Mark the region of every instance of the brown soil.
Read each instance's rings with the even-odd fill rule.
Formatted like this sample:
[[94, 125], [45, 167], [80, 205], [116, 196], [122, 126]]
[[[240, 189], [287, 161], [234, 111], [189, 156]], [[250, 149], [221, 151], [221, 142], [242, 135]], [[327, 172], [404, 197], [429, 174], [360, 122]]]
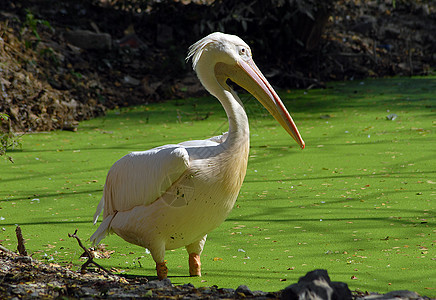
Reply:
[[[0, 113], [7, 113], [11, 119], [2, 122], [3, 130], [12, 129], [19, 132], [56, 130], [54, 129], [75, 130], [79, 121], [104, 114], [105, 110], [120, 106], [134, 105], [180, 97], [202, 95], [204, 91], [189, 66], [183, 61], [188, 45], [193, 42], [189, 31], [179, 40], [175, 33], [179, 28], [170, 28], [166, 25], [149, 26], [151, 21], [143, 16], [139, 17], [126, 12], [95, 5], [91, 5], [92, 1], [55, 1], [56, 5], [44, 5], [42, 1], [7, 1], [0, 5]], [[436, 3], [415, 1], [362, 1], [336, 1], [333, 11], [318, 46], [314, 49], [292, 54], [287, 65], [260, 60], [261, 67], [273, 83], [282, 88], [301, 88], [322, 87], [327, 80], [349, 80], [367, 77], [431, 74], [436, 66]], [[109, 33], [109, 48], [97, 49], [86, 49], [94, 41], [88, 40], [82, 48], [75, 46], [69, 35], [79, 29]], [[161, 20], [170, 15], [174, 7], [170, 7], [162, 13]], [[188, 14], [187, 19], [192, 22], [193, 17]]]

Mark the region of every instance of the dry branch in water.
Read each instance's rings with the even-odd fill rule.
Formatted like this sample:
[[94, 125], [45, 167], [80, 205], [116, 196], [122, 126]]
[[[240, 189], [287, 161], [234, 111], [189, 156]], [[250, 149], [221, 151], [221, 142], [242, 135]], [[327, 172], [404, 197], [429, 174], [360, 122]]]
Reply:
[[77, 228], [73, 234], [68, 234], [69, 237], [75, 238], [78, 242], [79, 246], [85, 251], [85, 255], [83, 255], [88, 257], [88, 258], [86, 262], [81, 266], [81, 273], [84, 274], [86, 273], [86, 269], [88, 265], [93, 264], [107, 273], [107, 274], [112, 275], [114, 274], [103, 267], [97, 263], [93, 261], [94, 257], [94, 256], [90, 250], [85, 247], [84, 246], [81, 241], [79, 237], [77, 235], [77, 230], [78, 232]]
[[18, 253], [22, 256], [28, 256], [24, 243], [24, 241], [21, 230], [20, 226], [18, 225], [16, 228], [16, 234], [18, 243], [17, 246]]

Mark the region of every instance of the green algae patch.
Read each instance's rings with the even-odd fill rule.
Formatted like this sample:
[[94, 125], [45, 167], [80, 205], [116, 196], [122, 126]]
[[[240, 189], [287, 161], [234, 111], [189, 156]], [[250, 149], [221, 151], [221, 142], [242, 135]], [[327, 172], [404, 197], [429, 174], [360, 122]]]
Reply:
[[[251, 145], [247, 174], [235, 207], [226, 221], [209, 235], [202, 257], [203, 275], [200, 279], [188, 277], [188, 256], [184, 248], [166, 252], [170, 277], [174, 284], [193, 283], [196, 287], [214, 285], [231, 288], [244, 284], [253, 290], [277, 291], [295, 282], [309, 271], [319, 268], [327, 269], [332, 280], [346, 282], [352, 290], [383, 292], [402, 289], [413, 290], [422, 295], [435, 296], [434, 271], [430, 266], [435, 262], [435, 214], [436, 176], [435, 139], [436, 77], [370, 80], [331, 84], [324, 90], [281, 91], [280, 95], [294, 119], [306, 143], [303, 151], [250, 95], [242, 95], [250, 121]], [[68, 235], [78, 229], [78, 235], [86, 245], [90, 246], [88, 238], [97, 229], [92, 224], [92, 216], [101, 197], [107, 171], [116, 160], [129, 152], [192, 139], [203, 139], [227, 131], [227, 119], [218, 101], [209, 97], [173, 101], [112, 111], [107, 116], [81, 123], [77, 132], [63, 131], [27, 134], [22, 137], [22, 149], [9, 152], [15, 163], [0, 160], [0, 244], [11, 249], [16, 249], [15, 226], [21, 226], [27, 249], [34, 258], [78, 269], [82, 262], [79, 258], [83, 251]], [[155, 278], [154, 262], [144, 249], [127, 243], [115, 235], [104, 238], [98, 263], [119, 274]]]

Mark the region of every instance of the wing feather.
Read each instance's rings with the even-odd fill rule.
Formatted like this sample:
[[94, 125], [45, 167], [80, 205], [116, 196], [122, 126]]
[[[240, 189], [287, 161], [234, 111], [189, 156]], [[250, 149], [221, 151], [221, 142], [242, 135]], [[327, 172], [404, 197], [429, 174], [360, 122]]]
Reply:
[[146, 206], [152, 203], [160, 197], [174, 182], [178, 180], [189, 167], [189, 155], [185, 148], [178, 145], [169, 145], [165, 147], [161, 147], [141, 152], [133, 152], [125, 156], [116, 162], [111, 168], [107, 176], [104, 192], [104, 207], [105, 205], [104, 217], [112, 214], [117, 211], [126, 211], [140, 205]]

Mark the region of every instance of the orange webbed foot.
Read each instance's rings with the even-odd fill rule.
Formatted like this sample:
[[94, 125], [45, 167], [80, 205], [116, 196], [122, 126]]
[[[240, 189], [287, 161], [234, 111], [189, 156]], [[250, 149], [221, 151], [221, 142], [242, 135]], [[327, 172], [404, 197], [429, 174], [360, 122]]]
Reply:
[[190, 253], [189, 256], [189, 268], [190, 276], [201, 276], [201, 266], [200, 255], [195, 253]]

